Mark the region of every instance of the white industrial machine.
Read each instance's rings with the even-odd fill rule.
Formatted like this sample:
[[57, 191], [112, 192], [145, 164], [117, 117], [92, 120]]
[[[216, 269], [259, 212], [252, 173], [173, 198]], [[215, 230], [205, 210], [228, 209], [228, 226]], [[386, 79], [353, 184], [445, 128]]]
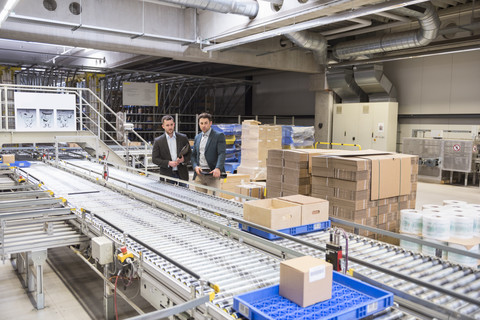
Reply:
[[398, 102], [368, 102], [366, 103], [352, 103], [334, 104], [333, 115], [333, 128], [332, 143], [353, 144], [360, 145], [362, 149], [371, 149], [396, 152]]
[[450, 173], [450, 183], [452, 181], [454, 171], [464, 174], [464, 184], [468, 185], [468, 178], [469, 174], [473, 174], [473, 183], [475, 184], [476, 175], [478, 170], [478, 140], [421, 138], [409, 138], [403, 139], [403, 152], [409, 154], [419, 155], [419, 180], [429, 182], [433, 182], [437, 183], [441, 182], [444, 177], [444, 173]]

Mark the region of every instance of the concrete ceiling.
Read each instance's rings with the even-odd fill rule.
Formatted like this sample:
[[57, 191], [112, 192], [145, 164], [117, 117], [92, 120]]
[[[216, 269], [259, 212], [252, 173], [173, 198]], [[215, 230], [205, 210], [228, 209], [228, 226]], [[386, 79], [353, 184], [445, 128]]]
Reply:
[[[317, 21], [333, 21], [311, 27], [310, 31], [322, 34], [327, 38], [329, 46], [353, 39], [418, 28], [418, 22], [409, 18], [384, 12], [370, 14], [366, 9], [391, 3], [378, 0], [354, 0], [310, 1], [284, 0], [280, 8], [267, 1], [260, 0], [258, 15], [252, 19], [244, 16], [194, 9], [153, 0], [84, 0], [76, 3], [82, 7], [73, 6], [74, 1], [60, 0], [40, 1], [20, 0], [0, 29], [0, 63], [14, 65], [47, 65], [80, 66], [101, 69], [117, 68], [226, 77], [243, 77], [267, 70], [277, 70], [314, 73], [321, 70], [310, 51], [297, 47], [281, 36], [287, 28]], [[429, 46], [419, 49], [387, 53], [361, 57], [355, 61], [341, 61], [344, 65], [372, 59], [382, 61], [415, 55], [466, 49], [473, 50], [480, 48], [480, 3], [470, 0], [433, 0], [442, 22], [440, 35]], [[345, 14], [366, 11], [360, 19], [334, 19]], [[231, 43], [228, 49], [221, 50], [209, 50], [219, 43]], [[7, 0], [0, 0], [0, 8], [4, 7]], [[340, 62], [331, 60], [330, 65]]]

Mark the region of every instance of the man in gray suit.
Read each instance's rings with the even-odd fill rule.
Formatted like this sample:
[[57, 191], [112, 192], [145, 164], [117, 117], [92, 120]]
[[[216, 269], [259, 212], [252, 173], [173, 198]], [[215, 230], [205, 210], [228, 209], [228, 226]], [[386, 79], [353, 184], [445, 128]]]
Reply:
[[[160, 174], [171, 177], [183, 180], [188, 181], [189, 176], [187, 164], [190, 160], [191, 154], [191, 148], [187, 136], [181, 133], [174, 131], [175, 125], [173, 117], [169, 115], [165, 115], [162, 119], [162, 127], [166, 133], [155, 139], [152, 154], [152, 161], [160, 167]], [[172, 180], [161, 178], [160, 180], [173, 184], [177, 184], [177, 182]], [[180, 183], [180, 186], [187, 187], [185, 183]]]
[[[220, 188], [220, 177], [222, 172], [225, 172], [224, 166], [226, 154], [226, 142], [224, 134], [216, 131], [211, 128], [212, 122], [212, 116], [206, 112], [199, 115], [199, 126], [202, 132], [196, 135], [192, 155], [192, 165], [195, 171], [194, 176], [194, 181], [199, 184], [216, 188]], [[197, 190], [206, 193], [207, 189], [201, 188], [197, 188]]]

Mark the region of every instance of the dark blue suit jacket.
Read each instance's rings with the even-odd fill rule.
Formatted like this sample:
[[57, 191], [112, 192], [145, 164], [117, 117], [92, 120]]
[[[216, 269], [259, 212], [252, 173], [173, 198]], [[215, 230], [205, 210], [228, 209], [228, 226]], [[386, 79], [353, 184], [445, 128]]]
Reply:
[[[226, 142], [224, 134], [216, 131], [212, 128], [211, 132], [208, 138], [205, 150], [205, 157], [210, 168], [212, 170], [219, 168], [221, 172], [225, 172], [224, 166], [226, 154]], [[200, 148], [200, 144], [203, 133], [200, 133], [195, 137], [193, 150], [191, 160], [193, 168], [199, 166]], [[194, 177], [197, 176], [195, 172]]]

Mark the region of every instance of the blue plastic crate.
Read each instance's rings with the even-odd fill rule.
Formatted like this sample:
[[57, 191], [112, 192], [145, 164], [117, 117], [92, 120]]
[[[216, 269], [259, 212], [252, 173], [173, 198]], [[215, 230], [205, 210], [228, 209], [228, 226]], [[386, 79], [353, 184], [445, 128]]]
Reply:
[[225, 171], [228, 172], [232, 173], [237, 169], [240, 164], [239, 162], [225, 162], [224, 167], [225, 167]]
[[17, 167], [26, 168], [31, 166], [31, 163], [28, 161], [15, 161], [15, 162], [10, 164], [10, 166], [15, 167]]
[[[291, 235], [295, 235], [309, 233], [327, 229], [331, 226], [330, 220], [321, 222], [294, 227], [278, 230], [279, 231]], [[244, 231], [254, 234], [266, 239], [271, 240], [281, 239], [281, 237], [249, 226], [239, 223], [239, 228]]]
[[292, 320], [296, 319], [309, 320], [329, 319], [342, 320], [347, 320], [360, 319], [383, 310], [393, 305], [393, 294], [343, 274], [333, 271], [332, 294], [332, 298], [328, 300], [303, 308], [283, 297], [279, 295], [279, 285], [267, 287], [234, 297], [234, 303], [233, 308], [238, 312], [249, 319], [254, 320]]

